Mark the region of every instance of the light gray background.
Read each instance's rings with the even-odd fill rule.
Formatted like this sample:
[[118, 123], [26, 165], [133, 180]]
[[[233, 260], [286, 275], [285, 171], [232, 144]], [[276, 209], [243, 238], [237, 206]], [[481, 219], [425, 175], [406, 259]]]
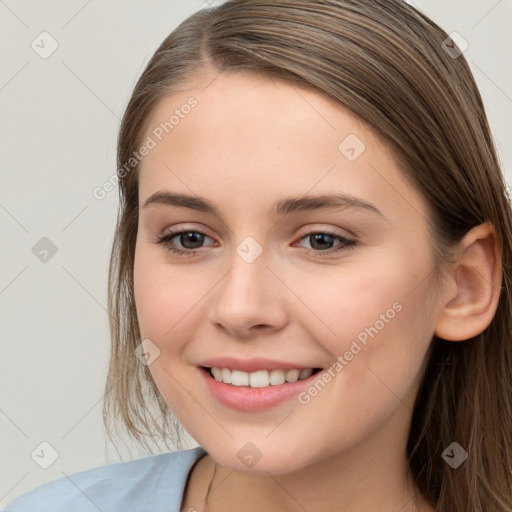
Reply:
[[[39, 2], [0, 0], [0, 36], [3, 47], [0, 74], [0, 106], [3, 123], [1, 156], [2, 170], [0, 213], [2, 260], [0, 279], [1, 337], [2, 342], [0, 412], [0, 507], [39, 484], [89, 468], [145, 455], [135, 450], [118, 454], [104, 435], [101, 411], [109, 348], [107, 305], [107, 270], [117, 206], [117, 188], [101, 201], [92, 197], [93, 188], [100, 186], [115, 172], [116, 137], [120, 118], [136, 79], [161, 41], [179, 22], [208, 3], [204, 1], [156, 0], [141, 2], [83, 0]], [[416, 0], [411, 2], [449, 32], [458, 31], [470, 45], [465, 53], [481, 91], [508, 181], [512, 183], [512, 68], [510, 64], [512, 0]], [[43, 440], [51, 444], [60, 455], [48, 469], [42, 469], [30, 456]], [[58, 49], [45, 60], [30, 45], [45, 30], [58, 42]], [[43, 237], [48, 237], [59, 250], [46, 264], [37, 259], [31, 249]], [[188, 448], [198, 445], [189, 437]]]

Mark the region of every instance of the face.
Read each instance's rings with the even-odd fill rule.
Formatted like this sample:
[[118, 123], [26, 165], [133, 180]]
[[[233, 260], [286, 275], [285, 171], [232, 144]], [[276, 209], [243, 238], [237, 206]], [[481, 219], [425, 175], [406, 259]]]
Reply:
[[[356, 446], [405, 446], [413, 404], [425, 366], [427, 350], [435, 330], [436, 301], [433, 291], [433, 262], [427, 222], [429, 215], [422, 198], [403, 176], [387, 147], [359, 120], [340, 105], [319, 94], [246, 72], [219, 75], [208, 87], [198, 83], [165, 98], [154, 109], [145, 135], [156, 143], [140, 163], [139, 215], [134, 274], [135, 298], [141, 334], [150, 355], [149, 370], [167, 404], [190, 435], [221, 464], [241, 472], [281, 474], [336, 456], [351, 453]], [[276, 383], [264, 388], [266, 372], [249, 377], [250, 387], [219, 382], [202, 368], [212, 366], [255, 371], [267, 368]], [[282, 374], [293, 380], [293, 368], [322, 370], [296, 382], [277, 384]], [[201, 208], [190, 201], [179, 204], [164, 194], [181, 194], [208, 202], [213, 208]], [[246, 374], [233, 371], [232, 380], [243, 384]], [[173, 114], [172, 128], [161, 130]], [[229, 361], [210, 361], [214, 358], [233, 358]], [[330, 204], [320, 196], [332, 196]], [[348, 195], [360, 203], [346, 201]]]

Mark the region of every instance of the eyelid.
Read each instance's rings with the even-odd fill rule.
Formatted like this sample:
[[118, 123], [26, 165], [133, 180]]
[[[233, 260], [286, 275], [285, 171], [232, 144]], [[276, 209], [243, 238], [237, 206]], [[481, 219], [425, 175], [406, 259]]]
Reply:
[[336, 226], [329, 225], [317, 223], [318, 224], [307, 224], [300, 228], [299, 229], [299, 233], [297, 236], [300, 238], [314, 232], [331, 232], [339, 236], [347, 238], [351, 238], [357, 241], [357, 236], [351, 231], [345, 228], [340, 228]]
[[211, 235], [209, 230], [203, 226], [191, 226], [186, 224], [184, 225], [179, 224], [177, 227], [171, 227], [167, 228], [162, 231], [161, 236], [166, 236], [170, 234], [175, 234], [183, 232], [199, 232], [204, 234], [213, 239], [216, 238]]

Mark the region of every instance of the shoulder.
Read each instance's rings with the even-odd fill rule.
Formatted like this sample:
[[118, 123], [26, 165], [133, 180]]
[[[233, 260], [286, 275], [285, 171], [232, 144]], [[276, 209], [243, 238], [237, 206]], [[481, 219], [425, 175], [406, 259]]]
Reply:
[[139, 459], [111, 464], [75, 473], [41, 485], [17, 498], [7, 505], [3, 512], [99, 512], [97, 511], [110, 512], [121, 510], [125, 512], [156, 509], [159, 504], [165, 503], [170, 511], [174, 504], [179, 509], [189, 471], [197, 460], [207, 453], [201, 446], [192, 449], [156, 455]]

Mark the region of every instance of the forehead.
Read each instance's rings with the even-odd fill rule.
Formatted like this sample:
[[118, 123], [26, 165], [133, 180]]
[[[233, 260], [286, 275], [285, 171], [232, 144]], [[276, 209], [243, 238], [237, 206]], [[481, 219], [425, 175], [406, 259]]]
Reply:
[[369, 127], [340, 104], [321, 94], [264, 76], [243, 72], [219, 74], [208, 81], [202, 81], [167, 96], [156, 105], [148, 121], [144, 140], [151, 137], [155, 146], [140, 163], [139, 196], [140, 202], [159, 189], [170, 189], [224, 200], [241, 207], [249, 202], [265, 208], [276, 199], [286, 196], [340, 192], [362, 196], [382, 206], [381, 210], [395, 210], [396, 215], [402, 215], [413, 208], [427, 216], [420, 196], [403, 177], [389, 149]]

